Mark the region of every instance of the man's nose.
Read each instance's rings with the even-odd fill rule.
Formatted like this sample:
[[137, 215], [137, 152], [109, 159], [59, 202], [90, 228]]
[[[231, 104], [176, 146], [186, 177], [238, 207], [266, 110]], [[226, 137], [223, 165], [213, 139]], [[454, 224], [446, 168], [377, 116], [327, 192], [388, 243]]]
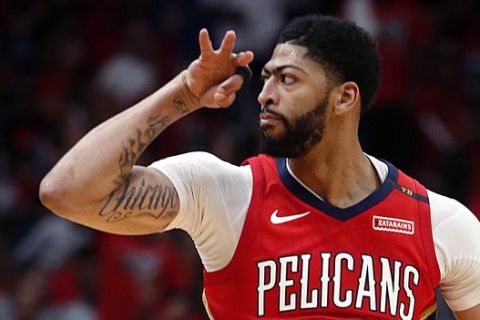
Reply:
[[275, 87], [273, 77], [269, 77], [271, 78], [265, 80], [263, 87], [259, 95], [258, 96], [258, 101], [261, 106], [266, 106], [270, 104], [277, 104], [278, 102], [278, 94]]

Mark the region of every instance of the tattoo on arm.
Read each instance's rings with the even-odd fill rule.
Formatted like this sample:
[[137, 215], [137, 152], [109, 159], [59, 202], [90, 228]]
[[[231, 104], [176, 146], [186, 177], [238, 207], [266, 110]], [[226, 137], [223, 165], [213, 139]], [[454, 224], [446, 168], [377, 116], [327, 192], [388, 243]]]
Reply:
[[118, 188], [127, 181], [129, 177], [131, 169], [140, 155], [144, 150], [153, 140], [167, 125], [167, 117], [163, 116], [151, 116], [147, 121], [147, 126], [142, 129], [137, 129], [135, 137], [132, 137], [123, 143], [123, 147], [119, 161], [120, 172], [119, 177], [115, 180], [115, 184]]
[[174, 104], [176, 109], [182, 114], [185, 114], [189, 112], [190, 111], [185, 102], [184, 99], [180, 98], [181, 97], [176, 97], [173, 101]]
[[[178, 201], [178, 197], [173, 187], [163, 186], [158, 184], [154, 185], [145, 185], [145, 180], [141, 181], [140, 185], [136, 186], [130, 186], [130, 176], [132, 168], [143, 151], [168, 124], [168, 118], [165, 116], [151, 116], [148, 119], [145, 127], [136, 129], [135, 136], [131, 137], [124, 141], [118, 164], [120, 169], [118, 177], [114, 180], [115, 188], [107, 197], [104, 205], [99, 212], [99, 215], [106, 218], [107, 222], [111, 223], [120, 221], [129, 218], [137, 218], [143, 216], [149, 216], [155, 219], [170, 217], [175, 214], [174, 209]], [[190, 111], [182, 97], [175, 97], [173, 101], [174, 106], [181, 114], [185, 114]], [[123, 186], [120, 196], [115, 196], [117, 189]]]
[[118, 222], [130, 218], [137, 218], [147, 216], [156, 219], [172, 218], [175, 214], [174, 209], [179, 201], [174, 187], [157, 184], [147, 186], [143, 178], [141, 183], [136, 185], [130, 185], [129, 181], [126, 182], [123, 189], [120, 194], [116, 196], [114, 191], [108, 196], [104, 205], [99, 212], [99, 216], [104, 217], [108, 223]]

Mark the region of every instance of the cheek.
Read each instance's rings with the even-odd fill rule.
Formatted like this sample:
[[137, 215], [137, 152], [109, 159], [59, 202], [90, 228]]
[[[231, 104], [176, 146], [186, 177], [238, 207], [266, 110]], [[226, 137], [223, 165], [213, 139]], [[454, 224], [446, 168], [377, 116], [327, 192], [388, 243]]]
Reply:
[[315, 98], [312, 94], [307, 92], [301, 93], [294, 93], [296, 94], [286, 92], [283, 105], [284, 114], [287, 121], [291, 124], [294, 120], [315, 109], [318, 104], [318, 98]]

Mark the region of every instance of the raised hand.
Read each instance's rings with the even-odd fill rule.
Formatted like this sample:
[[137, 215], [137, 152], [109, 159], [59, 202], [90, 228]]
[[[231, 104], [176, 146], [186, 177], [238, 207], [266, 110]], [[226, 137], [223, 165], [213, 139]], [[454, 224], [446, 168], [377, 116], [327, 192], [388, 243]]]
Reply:
[[193, 96], [192, 99], [196, 100], [203, 106], [214, 108], [222, 108], [230, 106], [235, 99], [235, 93], [240, 89], [243, 84], [243, 78], [235, 72], [237, 68], [245, 66], [252, 62], [254, 56], [252, 51], [247, 51], [234, 54], [233, 49], [235, 44], [236, 36], [234, 31], [227, 31], [218, 50], [214, 50], [207, 29], [202, 29], [199, 33], [200, 57], [191, 63], [184, 75], [184, 80], [190, 92]]

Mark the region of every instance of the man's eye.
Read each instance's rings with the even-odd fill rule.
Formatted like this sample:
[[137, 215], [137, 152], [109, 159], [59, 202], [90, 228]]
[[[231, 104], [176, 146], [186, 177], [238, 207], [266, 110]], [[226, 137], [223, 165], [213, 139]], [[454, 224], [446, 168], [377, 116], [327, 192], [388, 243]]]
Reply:
[[264, 74], [263, 73], [260, 77], [260, 79], [263, 83], [264, 82], [268, 79], [268, 75]]
[[283, 83], [287, 85], [293, 84], [295, 81], [296, 80], [292, 77], [291, 76], [282, 74], [281, 77], [282, 84]]

